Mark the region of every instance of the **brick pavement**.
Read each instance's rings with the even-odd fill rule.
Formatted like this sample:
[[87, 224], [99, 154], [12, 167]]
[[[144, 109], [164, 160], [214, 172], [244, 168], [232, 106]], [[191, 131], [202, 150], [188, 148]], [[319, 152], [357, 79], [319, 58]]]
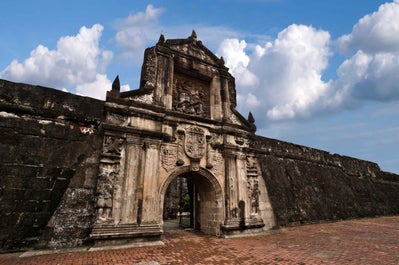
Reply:
[[138, 265], [179, 264], [329, 264], [399, 264], [399, 216], [354, 220], [332, 223], [318, 224], [284, 228], [278, 232], [266, 235], [245, 238], [225, 239], [207, 236], [191, 231], [174, 230], [166, 232], [163, 245], [113, 250], [73, 252], [26, 257], [19, 257], [21, 253], [4, 254], [0, 255], [0, 265], [27, 264], [82, 264], [87, 265], [102, 264], [123, 265], [121, 264]]

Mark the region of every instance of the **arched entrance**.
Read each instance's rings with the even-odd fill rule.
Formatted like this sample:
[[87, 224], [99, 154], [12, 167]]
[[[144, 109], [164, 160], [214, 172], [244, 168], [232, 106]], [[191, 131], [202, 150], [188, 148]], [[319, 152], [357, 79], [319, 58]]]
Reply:
[[192, 171], [189, 166], [187, 166], [175, 171], [166, 180], [160, 191], [161, 203], [160, 201], [162, 215], [166, 209], [164, 209], [164, 205], [166, 193], [171, 184], [176, 183], [174, 180], [178, 178], [183, 178], [187, 186], [186, 190], [189, 197], [189, 201], [190, 207], [189, 206], [190, 219], [186, 224], [188, 223], [190, 227], [206, 234], [220, 236], [220, 225], [223, 221], [223, 196], [221, 187], [218, 181], [210, 172], [205, 169], [200, 168], [198, 171]]

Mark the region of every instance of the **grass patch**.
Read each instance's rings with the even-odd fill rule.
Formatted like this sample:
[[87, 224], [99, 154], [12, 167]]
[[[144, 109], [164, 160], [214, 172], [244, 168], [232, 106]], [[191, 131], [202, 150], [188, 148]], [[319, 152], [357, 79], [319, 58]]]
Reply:
[[325, 233], [334, 233], [337, 231], [331, 228], [322, 228], [321, 227], [320, 232]]

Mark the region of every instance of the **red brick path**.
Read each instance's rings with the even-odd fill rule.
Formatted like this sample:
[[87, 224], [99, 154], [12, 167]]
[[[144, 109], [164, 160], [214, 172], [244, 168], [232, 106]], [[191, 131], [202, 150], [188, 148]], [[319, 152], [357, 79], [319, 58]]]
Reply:
[[366, 219], [284, 228], [279, 232], [262, 236], [232, 239], [222, 239], [186, 231], [168, 231], [165, 236], [163, 246], [156, 246], [113, 250], [76, 252], [35, 256], [22, 258], [17, 253], [0, 255], [0, 265], [25, 264], [103, 264], [118, 265], [127, 264], [131, 265], [138, 264], [142, 265], [173, 264], [385, 264], [399, 264], [399, 216], [370, 219]]

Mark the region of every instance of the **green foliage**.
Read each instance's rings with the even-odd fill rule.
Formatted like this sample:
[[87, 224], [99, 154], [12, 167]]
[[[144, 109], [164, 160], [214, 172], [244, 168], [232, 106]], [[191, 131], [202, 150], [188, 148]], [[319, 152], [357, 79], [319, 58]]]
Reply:
[[185, 193], [180, 200], [178, 207], [178, 211], [181, 212], [189, 212], [191, 211], [190, 202], [190, 197], [188, 193]]

